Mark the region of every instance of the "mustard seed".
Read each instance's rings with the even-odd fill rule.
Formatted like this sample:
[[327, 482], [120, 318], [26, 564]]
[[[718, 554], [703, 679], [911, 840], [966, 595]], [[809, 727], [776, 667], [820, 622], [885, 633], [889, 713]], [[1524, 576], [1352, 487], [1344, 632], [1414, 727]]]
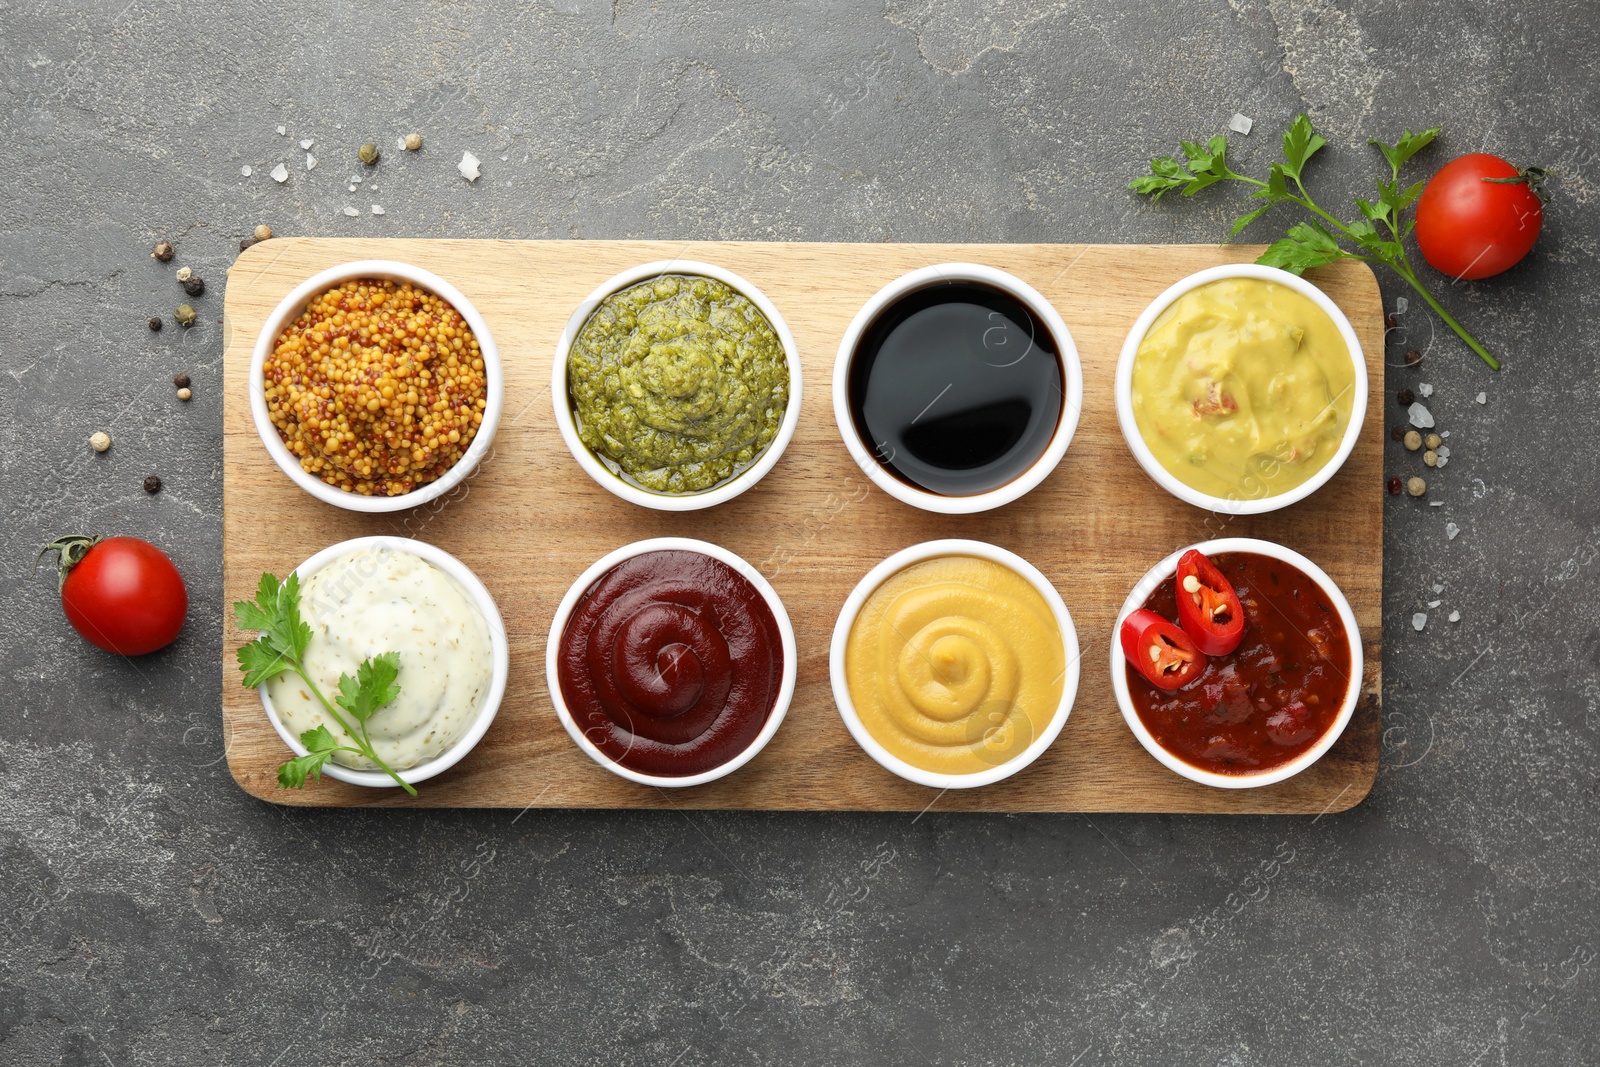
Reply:
[[420, 134], [416, 133], [411, 133], [406, 136], [404, 146], [406, 151], [418, 151], [422, 146], [422, 138]]
[[1415, 430], [1411, 430], [1405, 434], [1403, 442], [1406, 449], [1412, 451], [1416, 451], [1422, 447], [1423, 441], [1421, 435]]
[[264, 241], [270, 239], [273, 235], [271, 228], [265, 224], [260, 224], [255, 227], [253, 234], [254, 238], [258, 241]]
[[1430, 450], [1436, 450], [1440, 448], [1442, 444], [1442, 437], [1437, 433], [1429, 433], [1425, 439], [1426, 447]]
[[103, 431], [97, 431], [90, 436], [89, 443], [92, 449], [98, 453], [102, 453], [106, 451], [111, 447], [112, 441], [111, 437]]
[[177, 390], [177, 396], [180, 401], [188, 402], [192, 396], [192, 392], [189, 388], [185, 387]]
[[1425, 494], [1427, 488], [1427, 484], [1423, 478], [1416, 476], [1412, 476], [1407, 482], [1406, 486], [1408, 494], [1414, 497], [1420, 497]]

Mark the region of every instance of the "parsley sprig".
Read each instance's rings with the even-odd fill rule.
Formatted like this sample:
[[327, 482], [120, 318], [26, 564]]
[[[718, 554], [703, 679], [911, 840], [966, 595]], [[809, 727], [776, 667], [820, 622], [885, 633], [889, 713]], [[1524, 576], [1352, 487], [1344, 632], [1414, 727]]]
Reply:
[[1317, 204], [1302, 182], [1306, 164], [1327, 144], [1302, 113], [1282, 136], [1283, 160], [1272, 164], [1265, 181], [1233, 171], [1227, 163], [1227, 139], [1219, 134], [1204, 144], [1182, 141], [1183, 160], [1168, 155], [1151, 160], [1150, 173], [1134, 178], [1128, 187], [1157, 201], [1168, 191], [1179, 190], [1187, 197], [1222, 181], [1242, 182], [1255, 187], [1250, 197], [1265, 202], [1234, 222], [1228, 237], [1229, 241], [1280, 203], [1295, 204], [1313, 217], [1295, 223], [1256, 260], [1295, 274], [1345, 258], [1387, 265], [1400, 275], [1456, 334], [1495, 371], [1502, 364], [1446, 310], [1422, 283], [1407, 256], [1405, 242], [1415, 222], [1404, 215], [1422, 193], [1425, 181], [1401, 187], [1401, 167], [1439, 135], [1438, 126], [1414, 134], [1408, 129], [1393, 146], [1374, 139], [1369, 142], [1380, 150], [1390, 167], [1390, 179], [1377, 179], [1377, 200], [1354, 198], [1361, 217], [1346, 224]]
[[418, 793], [375, 753], [366, 729], [369, 719], [398, 696], [399, 653], [387, 652], [361, 662], [355, 676], [340, 674], [336, 704], [330, 703], [304, 669], [304, 655], [314, 633], [300, 615], [298, 577], [293, 573], [284, 582], [267, 572], [261, 578], [254, 602], [235, 602], [234, 609], [239, 629], [260, 631], [256, 640], [238, 649], [238, 660], [246, 688], [255, 688], [289, 670], [297, 675], [354, 744], [342, 744], [324, 724], [299, 736], [308, 753], [285, 762], [277, 769], [280, 787], [302, 789], [308, 777], [319, 781], [323, 767], [337, 752], [351, 752], [367, 757], [414, 797]]

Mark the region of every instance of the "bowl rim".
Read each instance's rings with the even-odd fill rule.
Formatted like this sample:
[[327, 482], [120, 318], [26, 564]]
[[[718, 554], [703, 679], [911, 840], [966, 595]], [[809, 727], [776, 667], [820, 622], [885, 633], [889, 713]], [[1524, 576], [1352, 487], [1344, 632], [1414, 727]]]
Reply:
[[[968, 262], [946, 262], [926, 266], [904, 273], [879, 289], [858, 311], [842, 336], [832, 372], [832, 401], [836, 424], [854, 463], [881, 489], [899, 501], [932, 513], [955, 515], [988, 511], [1015, 501], [1039, 485], [1060, 464], [1074, 436], [1081, 415], [1084, 399], [1081, 361], [1073, 335], [1058, 311], [1037, 289], [1009, 272], [987, 265]], [[862, 334], [889, 304], [914, 291], [942, 281], [974, 281], [1000, 289], [1027, 305], [1055, 337], [1063, 376], [1063, 405], [1057, 428], [1044, 452], [1020, 475], [994, 490], [966, 496], [946, 496], [920, 489], [897, 478], [872, 456], [856, 429], [849, 399], [849, 372]]]
[[[1367, 415], [1369, 379], [1365, 353], [1348, 317], [1322, 289], [1298, 276], [1282, 270], [1253, 263], [1218, 265], [1193, 273], [1169, 286], [1144, 309], [1126, 335], [1119, 355], [1114, 378], [1114, 399], [1120, 431], [1138, 464], [1151, 479], [1174, 496], [1196, 507], [1227, 515], [1259, 514], [1284, 508], [1310, 496], [1334, 477], [1346, 462], [1360, 438]], [[1139, 346], [1155, 319], [1178, 298], [1201, 285], [1232, 278], [1252, 278], [1282, 285], [1308, 298], [1330, 317], [1345, 343], [1354, 369], [1352, 416], [1336, 453], [1305, 482], [1277, 495], [1255, 498], [1227, 498], [1214, 496], [1186, 485], [1162, 465], [1145, 442], [1136, 422], [1131, 396], [1133, 365]]]
[[[409, 509], [429, 502], [449, 492], [475, 471], [488, 454], [504, 406], [504, 379], [497, 346], [484, 318], [458, 288], [429, 270], [396, 260], [364, 259], [337, 264], [311, 276], [286, 294], [264, 321], [252, 353], [248, 381], [249, 407], [259, 437], [277, 466], [301, 488], [323, 502], [348, 510], [366, 513], [386, 513]], [[297, 458], [289, 451], [271, 421], [264, 393], [264, 364], [285, 324], [302, 312], [312, 297], [345, 281], [364, 276], [409, 282], [447, 300], [463, 317], [475, 335], [485, 367], [487, 401], [482, 422], [466, 453], [441, 477], [404, 495], [388, 497], [365, 496], [334, 487], [302, 469]]]
[[[1112, 689], [1125, 722], [1147, 752], [1169, 769], [1199, 784], [1228, 789], [1256, 788], [1281, 782], [1312, 766], [1337, 742], [1351, 720], [1363, 688], [1364, 656], [1359, 626], [1347, 598], [1329, 575], [1304, 555], [1276, 542], [1250, 537], [1224, 537], [1181, 547], [1157, 563], [1134, 585], [1117, 614], [1110, 636], [1110, 662]], [[1297, 567], [1324, 590], [1344, 624], [1351, 651], [1351, 673], [1338, 717], [1314, 746], [1293, 760], [1269, 771], [1251, 774], [1225, 775], [1192, 766], [1160, 745], [1145, 726], [1132, 703], [1119, 636], [1124, 618], [1142, 605], [1158, 584], [1175, 573], [1178, 559], [1191, 548], [1207, 555], [1229, 552], [1248, 552], [1269, 556]]]
[[[1019, 555], [989, 543], [970, 539], [948, 538], [923, 542], [895, 552], [873, 567], [855, 586], [838, 615], [830, 644], [829, 667], [834, 700], [842, 721], [859, 746], [885, 770], [914, 783], [936, 789], [960, 789], [981, 787], [1008, 778], [1034, 763], [1056, 740], [1071, 714], [1081, 679], [1081, 653], [1074, 621], [1060, 594], [1040, 570]], [[889, 752], [865, 727], [853, 703], [845, 671], [845, 654], [850, 630], [867, 599], [889, 578], [917, 562], [950, 556], [972, 556], [1002, 565], [1027, 580], [1049, 605], [1061, 635], [1066, 664], [1061, 698], [1048, 724], [1023, 752], [1005, 762], [982, 771], [960, 774], [933, 772], [912, 765]]]
[[[716, 544], [693, 538], [667, 536], [643, 539], [615, 549], [591, 564], [569, 587], [553, 615], [546, 644], [545, 669], [547, 687], [558, 718], [572, 741], [593, 761], [610, 772], [635, 783], [663, 788], [685, 788], [705, 784], [729, 775], [755, 758], [766, 746], [783, 723], [794, 697], [798, 670], [797, 638], [789, 615], [775, 589], [757, 569], [735, 553]], [[784, 663], [778, 695], [761, 731], [744, 750], [723, 764], [695, 775], [665, 776], [645, 774], [620, 765], [597, 747], [580, 730], [560, 690], [558, 664], [562, 636], [575, 605], [594, 583], [622, 562], [648, 552], [673, 550], [693, 552], [712, 557], [730, 566], [748, 580], [762, 596], [778, 624]]]
[[[557, 343], [552, 370], [551, 395], [556, 424], [570, 453], [592, 480], [611, 493], [634, 504], [660, 511], [685, 512], [712, 507], [733, 499], [754, 486], [776, 465], [793, 437], [800, 417], [803, 374], [798, 346], [782, 314], [763, 291], [738, 274], [714, 264], [689, 259], [654, 260], [620, 271], [595, 288], [573, 311]], [[603, 300], [628, 287], [648, 279], [669, 274], [709, 277], [727, 284], [756, 305], [772, 327], [783, 348], [789, 372], [789, 399], [779, 429], [765, 451], [747, 468], [715, 488], [691, 494], [660, 494], [636, 487], [610, 471], [580, 439], [571, 405], [568, 387], [568, 355], [578, 333]]]
[[[439, 568], [457, 585], [483, 617], [490, 637], [491, 680], [473, 723], [454, 744], [431, 760], [397, 772], [402, 780], [414, 785], [451, 769], [477, 745], [492, 724], [502, 703], [509, 676], [509, 647], [503, 619], [492, 596], [474, 572], [449, 553], [423, 541], [392, 535], [371, 535], [349, 539], [324, 548], [292, 570], [303, 582], [335, 561], [368, 547], [380, 547], [413, 555]], [[328, 760], [322, 771], [331, 778], [354, 785], [379, 788], [399, 788], [393, 778], [383, 771], [351, 769]], [[307, 754], [306, 748], [293, 736], [276, 712], [265, 683], [257, 689], [265, 713], [280, 738], [298, 757]]]

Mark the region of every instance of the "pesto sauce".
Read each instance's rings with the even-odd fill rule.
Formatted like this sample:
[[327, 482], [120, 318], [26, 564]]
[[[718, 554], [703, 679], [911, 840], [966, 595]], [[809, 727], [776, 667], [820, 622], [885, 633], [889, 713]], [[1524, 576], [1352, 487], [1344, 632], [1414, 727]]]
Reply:
[[569, 397], [582, 441], [617, 475], [647, 490], [668, 494], [698, 493], [716, 487], [751, 466], [774, 440], [788, 406], [790, 378], [785, 351], [770, 322], [747, 297], [718, 280], [698, 275], [661, 275], [617, 292], [603, 300], [579, 331], [567, 355]]

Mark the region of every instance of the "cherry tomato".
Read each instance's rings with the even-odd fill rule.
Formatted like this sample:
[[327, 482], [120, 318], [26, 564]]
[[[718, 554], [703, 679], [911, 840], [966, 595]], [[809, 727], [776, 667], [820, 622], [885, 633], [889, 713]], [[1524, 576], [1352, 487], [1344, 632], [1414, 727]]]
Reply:
[[1124, 619], [1120, 632], [1121, 649], [1129, 663], [1152, 684], [1164, 690], [1177, 690], [1198, 678], [1206, 670], [1207, 659], [1180, 628], [1152, 611], [1141, 608], [1132, 612]]
[[1537, 188], [1545, 173], [1537, 168], [1519, 169], [1499, 157], [1481, 152], [1459, 157], [1443, 166], [1428, 182], [1417, 203], [1415, 233], [1425, 260], [1439, 271], [1456, 278], [1479, 279], [1501, 273], [1521, 261], [1532, 248], [1541, 231], [1543, 204]]
[[99, 538], [74, 535], [52, 541], [40, 554], [57, 552], [62, 608], [72, 627], [89, 642], [107, 651], [128, 656], [148, 654], [171, 643], [179, 633], [188, 611], [185, 583], [169, 558], [159, 548], [134, 537]]
[[1177, 609], [1182, 629], [1202, 652], [1210, 656], [1220, 656], [1234, 651], [1242, 641], [1245, 623], [1244, 613], [1234, 588], [1203, 553], [1191, 548], [1180, 557], [1175, 573]]

